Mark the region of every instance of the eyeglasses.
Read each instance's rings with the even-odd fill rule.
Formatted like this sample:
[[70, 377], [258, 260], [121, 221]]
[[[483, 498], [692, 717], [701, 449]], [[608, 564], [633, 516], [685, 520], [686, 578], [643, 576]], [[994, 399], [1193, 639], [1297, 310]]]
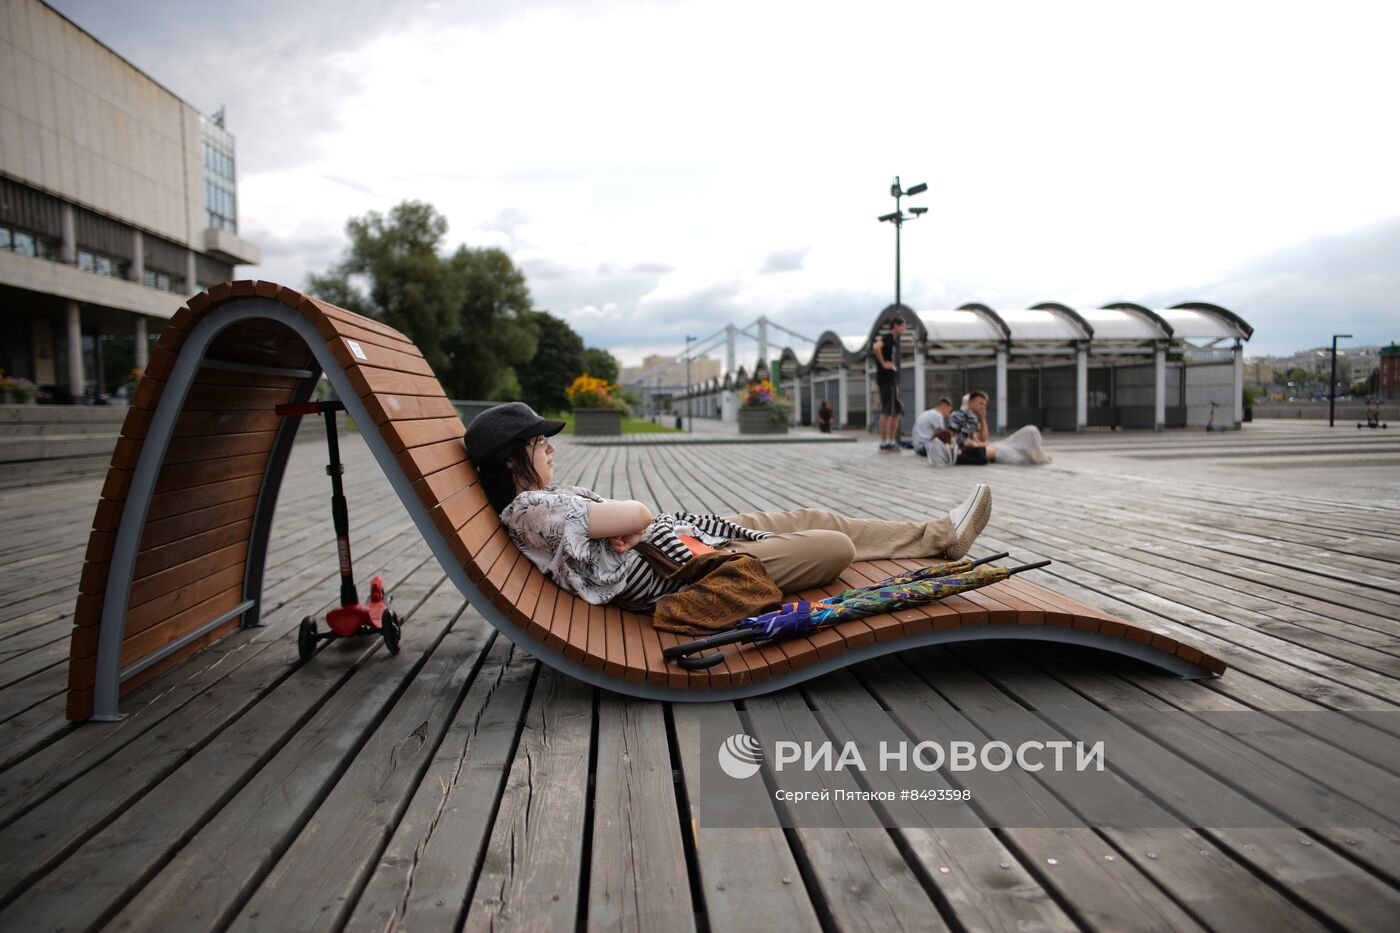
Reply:
[[546, 448], [550, 445], [550, 439], [546, 436], [536, 436], [528, 441], [526, 445], [526, 449], [531, 452]]

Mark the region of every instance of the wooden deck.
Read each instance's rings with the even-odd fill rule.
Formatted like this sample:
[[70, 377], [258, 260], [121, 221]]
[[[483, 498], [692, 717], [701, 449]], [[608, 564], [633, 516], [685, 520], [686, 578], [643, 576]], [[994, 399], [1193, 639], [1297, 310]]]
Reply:
[[[377, 644], [337, 643], [297, 668], [294, 627], [304, 613], [325, 611], [338, 595], [322, 448], [296, 445], [277, 517], [265, 586], [268, 626], [225, 639], [126, 697], [119, 725], [64, 723], [65, 668], [76, 586], [100, 479], [0, 492], [0, 593], [0, 930], [482, 929], [513, 921], [531, 928], [751, 929], [854, 928], [1117, 930], [1392, 928], [1400, 910], [1400, 837], [1288, 830], [697, 829], [698, 727], [694, 707], [619, 699], [542, 668], [482, 622], [447, 581], [360, 442], [343, 440], [357, 578], [384, 573], [405, 623], [403, 653], [392, 658]], [[910, 455], [879, 455], [872, 444], [563, 446], [558, 479], [671, 508], [724, 512], [820, 505], [855, 515], [916, 518], [955, 505], [978, 480], [993, 484], [995, 515], [975, 554], [1005, 549], [1024, 560], [1055, 559], [1036, 579], [1053, 590], [1189, 640], [1231, 664], [1225, 679], [1188, 683], [1094, 651], [992, 644], [907, 652], [739, 706], [782, 711], [794, 727], [821, 731], [847, 711], [905, 702], [966, 709], [1397, 709], [1400, 695], [1400, 433], [1266, 422], [1239, 432], [1049, 436], [1052, 467], [933, 470]]]

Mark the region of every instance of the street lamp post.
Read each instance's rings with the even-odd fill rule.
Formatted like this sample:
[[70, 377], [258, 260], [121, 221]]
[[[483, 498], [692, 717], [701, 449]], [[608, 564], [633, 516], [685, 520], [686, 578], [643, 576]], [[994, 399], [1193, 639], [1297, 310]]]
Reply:
[[686, 377], [687, 383], [686, 402], [687, 430], [693, 434], [693, 404], [691, 378], [691, 344], [699, 339], [695, 336], [687, 335], [685, 339], [686, 343]]
[[1329, 384], [1329, 427], [1335, 427], [1335, 420], [1336, 371], [1337, 343], [1338, 339], [1351, 339], [1353, 335], [1333, 335], [1331, 350], [1331, 374]]
[[896, 277], [895, 304], [901, 304], [901, 233], [903, 223], [907, 220], [917, 219], [928, 211], [928, 207], [912, 207], [907, 214], [902, 211], [900, 204], [902, 197], [920, 194], [926, 191], [929, 186], [925, 183], [919, 183], [907, 190], [902, 190], [899, 176], [897, 176], [891, 186], [890, 192], [896, 201], [896, 211], [878, 217], [879, 222], [892, 222], [896, 230]]

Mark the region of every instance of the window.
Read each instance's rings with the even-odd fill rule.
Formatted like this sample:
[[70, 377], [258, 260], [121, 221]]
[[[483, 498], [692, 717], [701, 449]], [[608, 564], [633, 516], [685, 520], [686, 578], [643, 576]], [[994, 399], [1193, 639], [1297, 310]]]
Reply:
[[206, 135], [203, 141], [203, 158], [205, 189], [206, 227], [216, 229], [223, 229], [236, 232], [235, 160], [232, 150], [233, 138], [221, 130], [216, 134], [206, 126]]
[[145, 285], [172, 293], [181, 294], [185, 293], [185, 281], [183, 277], [171, 275], [149, 269], [145, 269], [143, 280]]
[[23, 231], [0, 226], [0, 248], [11, 250], [18, 254], [50, 260], [54, 259], [56, 255], [56, 244], [47, 238], [39, 236]]
[[111, 278], [128, 278], [129, 265], [126, 261], [99, 254], [83, 249], [79, 249], [77, 255], [77, 265], [80, 270]]

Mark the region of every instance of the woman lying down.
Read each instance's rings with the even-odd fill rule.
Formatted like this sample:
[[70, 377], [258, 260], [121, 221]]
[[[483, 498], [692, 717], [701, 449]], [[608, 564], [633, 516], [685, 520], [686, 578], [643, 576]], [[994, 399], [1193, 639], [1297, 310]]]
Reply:
[[983, 484], [949, 514], [923, 522], [852, 519], [819, 509], [747, 513], [725, 517], [678, 512], [657, 514], [642, 502], [608, 500], [583, 487], [553, 484], [555, 446], [548, 440], [564, 428], [564, 422], [544, 419], [523, 402], [498, 405], [476, 416], [465, 434], [465, 446], [488, 497], [518, 548], [557, 585], [593, 604], [615, 603], [631, 608], [644, 608], [687, 585], [678, 575], [666, 575], [654, 557], [659, 554], [678, 565], [688, 562], [696, 551], [714, 549], [755, 557], [783, 594], [829, 582], [855, 560], [963, 557], [986, 525], [991, 513], [991, 490]]

